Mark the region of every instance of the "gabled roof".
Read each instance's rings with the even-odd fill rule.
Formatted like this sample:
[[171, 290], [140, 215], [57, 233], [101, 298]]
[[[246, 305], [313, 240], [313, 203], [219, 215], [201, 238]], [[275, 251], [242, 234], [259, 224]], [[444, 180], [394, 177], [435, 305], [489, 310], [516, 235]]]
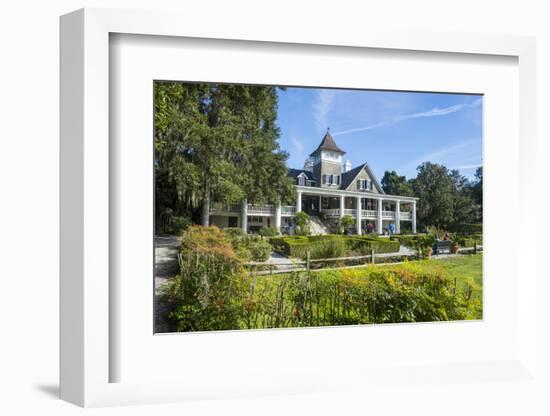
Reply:
[[367, 163], [364, 163], [349, 171], [342, 174], [342, 182], [341, 189], [346, 190], [353, 183], [356, 178], [361, 172], [365, 168], [368, 173], [372, 180], [374, 185], [381, 194], [385, 194], [385, 193], [376, 177], [370, 167]]
[[320, 144], [316, 150], [309, 155], [311, 156], [315, 154], [321, 150], [328, 150], [341, 153], [342, 154], [346, 154], [343, 150], [338, 147], [333, 138], [328, 131], [327, 131]]
[[295, 180], [298, 176], [302, 174], [306, 176], [308, 180], [315, 180], [315, 178], [313, 174], [313, 172], [307, 171], [300, 169], [295, 169], [289, 168], [288, 171], [288, 176], [294, 178]]

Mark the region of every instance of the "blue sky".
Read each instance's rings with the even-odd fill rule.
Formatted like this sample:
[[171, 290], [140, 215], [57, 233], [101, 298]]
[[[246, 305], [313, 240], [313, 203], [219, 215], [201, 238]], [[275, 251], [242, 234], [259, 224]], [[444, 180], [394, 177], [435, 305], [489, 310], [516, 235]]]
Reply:
[[346, 153], [343, 160], [350, 160], [353, 167], [367, 161], [380, 180], [385, 170], [394, 170], [408, 178], [416, 177], [416, 167], [425, 161], [443, 164], [451, 169], [457, 169], [468, 178], [472, 178], [476, 168], [482, 164], [482, 97], [477, 95], [423, 93], [305, 88], [287, 88], [286, 91], [279, 91], [278, 124], [281, 130], [280, 146], [289, 153], [288, 167], [302, 168], [305, 159], [317, 147], [328, 127], [336, 142]]

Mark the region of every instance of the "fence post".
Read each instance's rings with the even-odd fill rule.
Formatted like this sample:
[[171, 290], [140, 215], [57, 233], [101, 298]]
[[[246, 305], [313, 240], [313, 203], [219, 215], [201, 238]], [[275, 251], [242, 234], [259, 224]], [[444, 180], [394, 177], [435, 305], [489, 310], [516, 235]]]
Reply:
[[474, 254], [477, 254], [477, 243], [478, 242], [474, 241]]
[[371, 248], [371, 263], [374, 264], [375, 264], [375, 252], [374, 248]]
[[308, 248], [306, 256], [306, 268], [309, 273], [310, 269], [310, 251]]

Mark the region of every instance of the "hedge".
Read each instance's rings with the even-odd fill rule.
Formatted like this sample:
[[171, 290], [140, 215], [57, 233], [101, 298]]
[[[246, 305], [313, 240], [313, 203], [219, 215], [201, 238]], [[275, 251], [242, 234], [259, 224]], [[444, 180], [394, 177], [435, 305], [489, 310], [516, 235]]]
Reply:
[[399, 252], [400, 248], [400, 242], [395, 240], [387, 239], [383, 239], [374, 237], [364, 236], [349, 236], [348, 238], [351, 244], [350, 248], [353, 250], [357, 250], [363, 253], [372, 249], [374, 249], [375, 253], [394, 253]]
[[331, 241], [333, 242], [332, 247], [337, 252], [342, 252], [337, 241], [344, 241], [349, 255], [355, 252], [364, 253], [374, 248], [376, 253], [394, 253], [399, 252], [400, 245], [399, 241], [396, 241], [368, 236], [356, 236], [352, 235], [348, 236], [338, 235], [319, 235], [317, 236], [300, 236], [278, 237], [270, 238], [269, 241], [275, 251], [291, 257], [305, 258], [309, 249], [313, 258], [316, 258], [323, 253], [330, 252], [331, 248]]
[[474, 224], [466, 223], [459, 223], [457, 224], [453, 224], [453, 225], [449, 227], [449, 231], [456, 233], [463, 234], [482, 234], [483, 231], [481, 223], [472, 223]]

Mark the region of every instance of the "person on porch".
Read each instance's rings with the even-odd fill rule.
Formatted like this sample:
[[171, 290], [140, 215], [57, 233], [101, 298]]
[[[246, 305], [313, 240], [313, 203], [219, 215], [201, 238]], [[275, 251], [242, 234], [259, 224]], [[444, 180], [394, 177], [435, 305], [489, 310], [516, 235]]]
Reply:
[[388, 226], [388, 229], [390, 237], [394, 234], [395, 230], [395, 225], [394, 223], [390, 223]]

